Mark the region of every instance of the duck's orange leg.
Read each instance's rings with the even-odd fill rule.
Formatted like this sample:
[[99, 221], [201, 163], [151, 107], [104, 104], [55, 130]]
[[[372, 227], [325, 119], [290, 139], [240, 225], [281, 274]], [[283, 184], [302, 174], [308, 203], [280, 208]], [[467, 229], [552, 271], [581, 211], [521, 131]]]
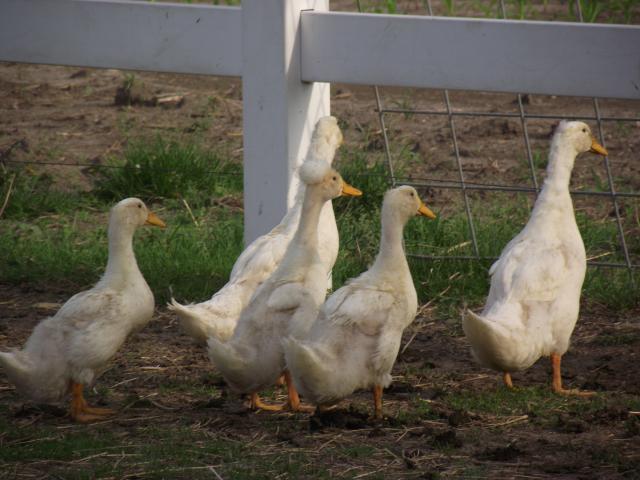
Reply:
[[380, 385], [374, 385], [373, 389], [374, 411], [374, 415], [376, 419], [382, 419], [383, 415], [382, 414], [382, 397], [383, 387]]
[[287, 385], [288, 395], [288, 406], [291, 411], [296, 411], [311, 412], [315, 411], [315, 407], [308, 405], [303, 405], [300, 401], [299, 396], [292, 379], [290, 372], [287, 370], [285, 370], [284, 375], [285, 381]]
[[552, 388], [554, 392], [565, 396], [572, 395], [587, 397], [595, 395], [595, 392], [585, 391], [581, 391], [577, 389], [565, 389], [562, 387], [561, 366], [561, 355], [555, 353], [551, 353], [551, 359], [553, 371], [553, 375]]
[[514, 387], [513, 385], [511, 376], [509, 372], [504, 372], [503, 375], [503, 381], [506, 387], [510, 389], [513, 389]]
[[259, 396], [257, 392], [253, 392], [250, 397], [250, 408], [253, 410], [259, 409], [267, 411], [281, 411], [285, 408], [283, 404], [275, 405], [267, 404], [262, 401]]
[[72, 382], [71, 389], [72, 397], [70, 415], [73, 420], [84, 423], [101, 420], [106, 416], [114, 414], [116, 411], [106, 408], [90, 407], [84, 398], [83, 393], [83, 385], [78, 383]]

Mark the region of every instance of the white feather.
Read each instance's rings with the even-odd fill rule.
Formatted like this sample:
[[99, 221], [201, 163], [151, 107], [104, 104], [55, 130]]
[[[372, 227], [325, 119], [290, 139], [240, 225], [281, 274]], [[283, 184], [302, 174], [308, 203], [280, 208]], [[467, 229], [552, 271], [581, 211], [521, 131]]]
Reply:
[[[337, 148], [343, 139], [335, 117], [322, 117], [316, 126], [309, 151], [297, 175], [304, 178], [299, 183], [295, 178], [293, 184], [298, 183], [298, 188], [294, 203], [278, 226], [266, 234], [253, 241], [242, 253], [234, 265], [228, 283], [224, 286], [207, 301], [194, 304], [182, 305], [173, 299], [168, 306], [179, 318], [183, 331], [201, 345], [205, 345], [208, 338], [213, 336], [223, 341], [227, 341], [231, 337], [241, 313], [247, 305], [258, 288], [278, 267], [298, 226], [305, 192], [305, 178], [309, 184], [317, 183], [329, 170]], [[338, 252], [338, 232], [332, 205], [330, 201], [323, 206], [318, 229], [321, 240], [318, 251], [326, 272], [325, 276], [330, 284], [330, 273]]]
[[209, 355], [211, 360], [220, 371], [231, 388], [240, 393], [253, 393], [273, 384], [285, 368], [281, 339], [288, 335], [301, 335], [307, 330], [326, 294], [327, 266], [320, 257], [319, 248], [321, 240], [318, 229], [320, 215], [324, 204], [341, 194], [343, 183], [338, 173], [329, 168], [322, 182], [306, 185], [303, 209], [295, 236], [289, 244], [282, 260], [275, 271], [256, 291], [246, 308], [242, 311], [233, 335], [225, 344], [213, 339], [209, 340]]
[[562, 122], [557, 129], [553, 139], [546, 181], [527, 225], [504, 249], [499, 259], [490, 269], [491, 285], [486, 304], [481, 315], [470, 313], [463, 319], [463, 327], [477, 360], [483, 365], [504, 372], [526, 369], [541, 357], [556, 353], [562, 356], [568, 348], [570, 337], [578, 317], [581, 289], [586, 269], [586, 256], [583, 242], [576, 224], [569, 188], [571, 172], [576, 155], [589, 149], [591, 145], [591, 133], [583, 122]]
[[51, 402], [59, 400], [67, 394], [71, 381], [82, 384], [91, 384], [122, 345], [130, 333], [143, 327], [151, 318], [154, 308], [153, 295], [137, 266], [132, 246], [133, 232], [147, 219], [147, 210], [139, 199], [127, 199], [119, 203], [112, 209], [109, 227], [109, 259], [106, 272], [93, 289], [76, 294], [70, 298], [53, 317], [48, 318], [38, 324], [21, 351], [0, 354], [0, 365], [4, 367], [9, 378], [24, 395], [38, 402]]
[[402, 331], [414, 320], [417, 309], [417, 297], [402, 245], [402, 230], [409, 218], [417, 213], [420, 203], [412, 187], [401, 187], [390, 191], [385, 196], [382, 215], [382, 239], [379, 253], [374, 264], [370, 269], [335, 292], [323, 305], [308, 334], [302, 337], [289, 336], [283, 342], [287, 367], [291, 373], [296, 387], [304, 397], [317, 404], [331, 403], [341, 399], [358, 389], [369, 388], [375, 385], [388, 386], [391, 381], [391, 371], [398, 353]]

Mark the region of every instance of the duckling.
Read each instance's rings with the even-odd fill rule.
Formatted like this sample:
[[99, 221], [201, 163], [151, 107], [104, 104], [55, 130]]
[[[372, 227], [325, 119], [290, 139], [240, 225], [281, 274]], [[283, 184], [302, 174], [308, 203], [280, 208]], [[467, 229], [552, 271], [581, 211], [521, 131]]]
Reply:
[[83, 396], [83, 386], [92, 384], [121, 346], [129, 334], [144, 327], [152, 317], [155, 304], [153, 295], [138, 267], [132, 245], [134, 231], [144, 224], [165, 227], [164, 223], [137, 198], [129, 198], [119, 202], [111, 209], [108, 230], [109, 254], [106, 270], [101, 279], [92, 289], [78, 293], [69, 299], [54, 316], [43, 320], [35, 328], [22, 350], [0, 353], [0, 364], [19, 392], [37, 402], [50, 403], [63, 399], [70, 392], [72, 396], [70, 414], [75, 421], [88, 422], [102, 419], [115, 411], [109, 409], [89, 407]]
[[[269, 232], [253, 241], [242, 253], [232, 269], [228, 283], [224, 286], [207, 301], [195, 304], [183, 305], [172, 299], [168, 307], [178, 315], [183, 331], [201, 345], [206, 345], [207, 339], [212, 336], [222, 341], [226, 341], [231, 337], [241, 313], [258, 287], [272, 274], [281, 262], [290, 241], [296, 231], [300, 218], [305, 190], [305, 182], [299, 182], [294, 202], [280, 223]], [[307, 156], [305, 162], [323, 161], [330, 165], [333, 161], [336, 150], [342, 142], [343, 137], [335, 117], [328, 116], [320, 119], [316, 124]], [[318, 228], [323, 240], [318, 247], [320, 256], [330, 283], [331, 270], [337, 257], [338, 249], [338, 232], [331, 200], [322, 207]]]
[[288, 407], [293, 410], [300, 410], [300, 402], [290, 377], [286, 371], [281, 343], [283, 337], [293, 332], [303, 332], [314, 318], [326, 294], [327, 268], [319, 253], [319, 246], [324, 240], [318, 230], [319, 219], [324, 205], [332, 199], [342, 195], [360, 196], [361, 192], [344, 182], [340, 174], [323, 161], [306, 161], [300, 168], [299, 177], [306, 185], [300, 219], [296, 232], [275, 272], [259, 287], [249, 304], [242, 313], [232, 337], [225, 343], [212, 336], [208, 342], [209, 357], [233, 391], [251, 395], [251, 407], [269, 410], [281, 410], [283, 405], [267, 405], [260, 400], [258, 392], [267, 386], [271, 385], [284, 373], [288, 388]]
[[434, 219], [435, 215], [420, 199], [415, 189], [409, 186], [402, 186], [385, 192], [381, 215], [382, 232], [379, 252], [372, 267], [333, 293], [322, 306], [308, 333], [300, 335], [291, 334], [283, 340], [286, 364], [297, 390], [305, 397], [320, 406], [334, 403], [359, 389], [373, 388], [375, 418], [382, 418], [382, 392], [391, 382], [391, 371], [398, 353], [403, 330], [414, 320], [417, 312], [417, 296], [403, 247], [403, 229], [408, 220], [418, 214]]
[[572, 170], [578, 154], [589, 151], [607, 156], [607, 151], [595, 140], [587, 124], [577, 121], [562, 121], [556, 130], [552, 141], [546, 180], [532, 212], [530, 220], [522, 231], [510, 241], [489, 271], [491, 284], [486, 304], [480, 315], [469, 311], [462, 323], [476, 360], [484, 366], [503, 372], [503, 381], [507, 387], [512, 388], [511, 372], [527, 369], [542, 356], [550, 356], [553, 370], [552, 390], [563, 395], [589, 395], [593, 393], [563, 388], [560, 368], [561, 358], [569, 348], [570, 338], [579, 315], [580, 294], [586, 271], [586, 257], [585, 248], [576, 223], [569, 187]]

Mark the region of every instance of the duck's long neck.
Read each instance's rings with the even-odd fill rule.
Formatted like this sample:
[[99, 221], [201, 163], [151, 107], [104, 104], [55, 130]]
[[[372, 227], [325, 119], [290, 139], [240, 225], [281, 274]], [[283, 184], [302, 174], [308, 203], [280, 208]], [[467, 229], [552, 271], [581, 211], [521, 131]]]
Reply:
[[552, 143], [547, 170], [547, 177], [545, 180], [543, 188], [534, 208], [534, 215], [541, 210], [548, 211], [550, 206], [557, 210], [568, 211], [574, 212], [569, 190], [572, 170], [577, 153], [574, 148], [558, 141]]
[[406, 221], [393, 213], [391, 209], [387, 209], [383, 207], [381, 217], [381, 241], [378, 255], [372, 268], [379, 270], [399, 272], [399, 268], [409, 270], [403, 245], [403, 232]]
[[115, 288], [126, 286], [127, 280], [133, 275], [141, 275], [137, 263], [133, 249], [133, 239], [134, 229], [130, 227], [128, 228], [117, 227], [112, 219], [109, 224], [108, 235], [109, 250], [108, 255], [108, 261], [104, 276], [102, 278], [101, 283], [106, 283]]
[[280, 224], [286, 231], [291, 232], [295, 229], [298, 223], [305, 195], [306, 185], [296, 177], [291, 183], [297, 183], [297, 190], [291, 206], [287, 211]]
[[305, 254], [310, 254], [317, 251], [318, 247], [318, 226], [321, 212], [325, 203], [325, 201], [318, 190], [311, 186], [306, 188], [304, 199], [302, 206], [299, 225], [291, 243], [297, 247], [297, 251], [302, 252]]

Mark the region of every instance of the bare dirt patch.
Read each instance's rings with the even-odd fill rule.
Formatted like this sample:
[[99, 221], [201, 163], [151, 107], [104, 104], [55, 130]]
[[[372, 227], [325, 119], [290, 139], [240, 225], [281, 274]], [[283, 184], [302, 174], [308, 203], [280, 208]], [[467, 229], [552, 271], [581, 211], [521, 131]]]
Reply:
[[[361, 392], [340, 403], [336, 410], [318, 415], [248, 412], [241, 399], [227, 393], [223, 382], [207, 360], [204, 350], [181, 334], [174, 319], [161, 308], [147, 328], [127, 342], [89, 396], [91, 402], [121, 410], [114, 418], [92, 425], [73, 425], [63, 409], [25, 404], [0, 373], [0, 398], [6, 430], [0, 437], [3, 448], [20, 452], [25, 442], [68, 441], [78, 435], [89, 435], [91, 440], [78, 441], [67, 456], [16, 458], [3, 464], [4, 478], [47, 475], [76, 476], [86, 468], [102, 477], [120, 477], [125, 472], [135, 477], [193, 478], [212, 474], [204, 468], [211, 464], [222, 478], [365, 478], [579, 478], [636, 478], [640, 462], [639, 442], [640, 370], [637, 354], [640, 343], [638, 312], [615, 316], [592, 309], [582, 314], [564, 363], [564, 380], [570, 386], [598, 391], [595, 399], [566, 400], [549, 393], [550, 368], [543, 359], [523, 374], [513, 375], [520, 393], [505, 392], [498, 375], [475, 365], [459, 328], [423, 315], [405, 332], [402, 351], [394, 370], [394, 382], [384, 395], [385, 418], [381, 422], [371, 419], [371, 392]], [[67, 297], [56, 291], [34, 291], [27, 287], [0, 287], [0, 349], [21, 344], [39, 320]], [[150, 454], [140, 446], [175, 449], [172, 453]], [[185, 448], [199, 453], [196, 458], [174, 457]], [[284, 400], [284, 391], [275, 387], [270, 400]], [[106, 444], [94, 445], [95, 437], [108, 437]], [[147, 463], [138, 466], [137, 456], [145, 456]], [[214, 451], [207, 450], [208, 442], [219, 447]]]

